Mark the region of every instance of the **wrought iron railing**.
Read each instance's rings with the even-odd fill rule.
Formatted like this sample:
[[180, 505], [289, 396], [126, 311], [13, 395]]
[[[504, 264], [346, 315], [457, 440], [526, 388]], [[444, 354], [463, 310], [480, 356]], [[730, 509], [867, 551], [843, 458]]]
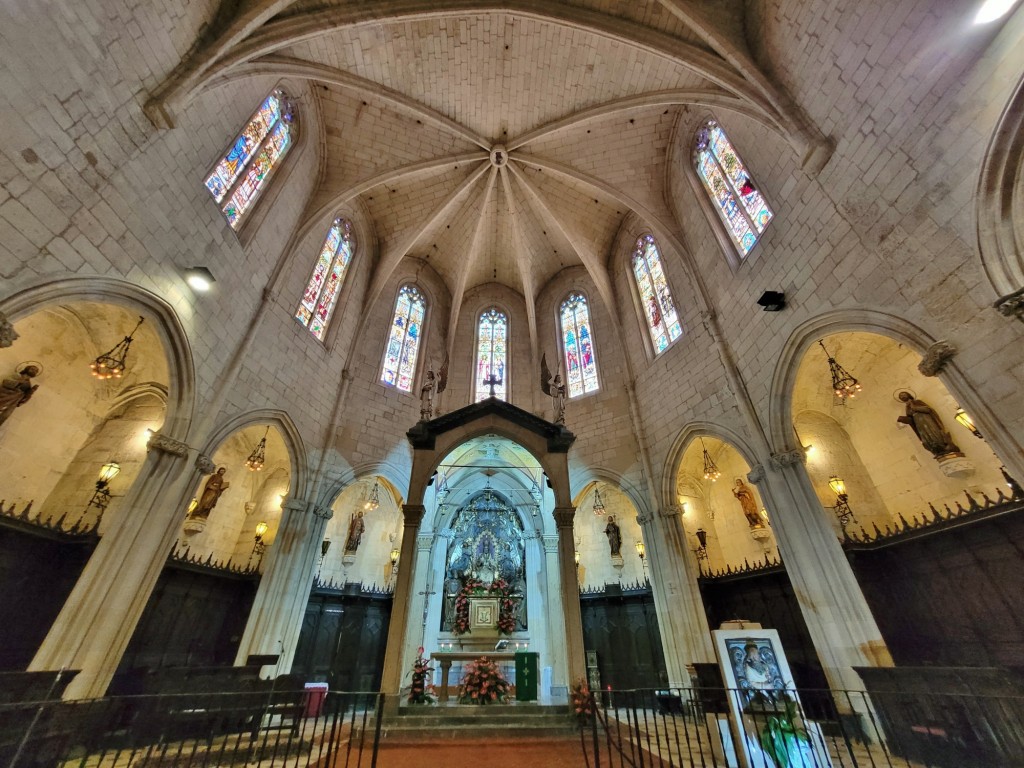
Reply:
[[580, 716], [580, 738], [587, 768], [634, 766], [725, 768], [740, 765], [756, 768], [1005, 768], [1024, 766], [1024, 697], [913, 693], [814, 690], [788, 691], [695, 688], [686, 689], [603, 691], [591, 695], [592, 713]]
[[58, 517], [51, 515], [44, 519], [39, 516], [31, 514], [34, 501], [28, 501], [19, 513], [16, 502], [11, 502], [5, 510], [6, 501], [0, 499], [0, 524], [25, 532], [48, 535], [52, 538], [75, 541], [93, 539], [97, 537], [99, 518], [95, 516], [89, 520], [84, 520], [84, 514], [80, 511], [73, 513], [75, 520], [72, 522], [67, 519], [72, 513], [65, 512]]
[[214, 559], [214, 554], [210, 553], [207, 557], [192, 553], [187, 545], [180, 549], [176, 542], [168, 559], [175, 563], [189, 567], [194, 570], [215, 573], [228, 573], [245, 577], [260, 577], [260, 563], [252, 563], [251, 561], [244, 566], [233, 562], [230, 557], [226, 560], [220, 559]]
[[136, 768], [170, 768], [174, 766], [199, 766], [258, 765], [262, 768], [328, 766], [335, 768], [375, 764], [384, 696], [376, 693], [325, 693], [307, 690], [274, 689], [262, 691], [111, 697], [97, 700], [28, 702], [0, 704], [0, 766], [7, 768], [125, 766]]

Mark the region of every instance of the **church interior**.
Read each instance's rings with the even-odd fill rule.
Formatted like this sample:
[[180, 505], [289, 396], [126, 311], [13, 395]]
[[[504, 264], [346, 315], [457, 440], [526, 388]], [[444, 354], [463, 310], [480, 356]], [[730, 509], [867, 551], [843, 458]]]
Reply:
[[816, 0], [507, 0], [491, 3], [331, 0], [196, 0], [181, 4], [61, 1], [2, 9], [0, 188], [0, 676], [74, 670], [61, 695], [67, 702], [154, 691], [185, 669], [237, 668], [262, 658], [261, 677], [327, 683], [329, 690], [409, 695], [417, 657], [453, 655], [452, 696], [464, 655], [502, 646], [535, 658], [539, 701], [564, 706], [580, 683], [598, 690], [690, 688], [716, 660], [715, 629], [776, 629], [796, 688], [864, 692], [867, 679], [926, 686], [1024, 666], [1024, 343], [1024, 10], [1013, 0], [905, 0], [840, 4]]

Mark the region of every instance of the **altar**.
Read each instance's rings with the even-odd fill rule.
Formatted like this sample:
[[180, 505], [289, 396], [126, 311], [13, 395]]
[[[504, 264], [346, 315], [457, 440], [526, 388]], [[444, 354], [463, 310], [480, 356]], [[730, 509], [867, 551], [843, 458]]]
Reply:
[[[439, 693], [439, 702], [443, 704], [449, 700], [449, 680], [451, 667], [453, 662], [468, 662], [484, 657], [495, 661], [504, 667], [513, 664], [517, 661], [517, 653], [507, 651], [498, 651], [485, 653], [477, 652], [453, 651], [438, 651], [431, 653], [430, 659], [438, 663], [441, 671], [441, 681]], [[512, 679], [518, 690], [521, 684], [534, 691], [533, 698], [536, 698], [536, 681]], [[536, 670], [532, 676], [536, 679]], [[514, 674], [513, 679], [519, 676]]]

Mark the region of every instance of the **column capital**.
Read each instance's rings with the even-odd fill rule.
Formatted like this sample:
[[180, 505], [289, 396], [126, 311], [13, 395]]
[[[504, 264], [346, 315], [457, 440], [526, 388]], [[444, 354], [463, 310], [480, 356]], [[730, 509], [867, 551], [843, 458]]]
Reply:
[[303, 499], [293, 498], [288, 498], [281, 506], [282, 510], [288, 510], [302, 512], [306, 511], [310, 506], [309, 502]]
[[541, 537], [545, 553], [556, 553], [558, 549], [559, 539], [559, 535], [542, 535]]
[[204, 454], [198, 454], [195, 460], [194, 467], [203, 475], [208, 475], [213, 474], [216, 470], [216, 465], [210, 457]]
[[[642, 528], [654, 521], [654, 516], [650, 515], [638, 514], [635, 518], [636, 522]], [[664, 516], [664, 511], [662, 511], [662, 515]]]
[[405, 527], [414, 527], [418, 528], [425, 513], [425, 507], [421, 504], [403, 504], [402, 509]]
[[419, 551], [429, 551], [433, 543], [434, 538], [433, 534], [421, 534], [416, 536], [416, 546]]
[[553, 514], [557, 528], [563, 528], [565, 527], [572, 528], [575, 514], [575, 507], [554, 507]]
[[[154, 450], [160, 451], [183, 458], [188, 456], [189, 446], [185, 443], [158, 432], [150, 436], [147, 446], [147, 451]], [[208, 474], [215, 470], [211, 470]]]
[[763, 464], [758, 464], [753, 467], [747, 475], [747, 481], [756, 485], [761, 483], [765, 478], [765, 470]]
[[[683, 514], [682, 506], [677, 505], [669, 505], [660, 509], [658, 513], [660, 517], [669, 519], [677, 517]], [[647, 522], [653, 521], [653, 515], [649, 518], [647, 518]], [[637, 519], [642, 526], [641, 518], [639, 515]]]
[[15, 340], [19, 339], [19, 335], [16, 331], [6, 315], [0, 311], [0, 348], [4, 348], [12, 346]]
[[772, 454], [771, 459], [772, 463], [776, 468], [781, 469], [791, 466], [804, 463], [806, 459], [805, 451], [801, 449], [796, 449], [789, 451]]
[[334, 517], [334, 511], [328, 506], [313, 505], [312, 511], [315, 517], [328, 521]]
[[921, 374], [927, 377], [934, 377], [943, 369], [947, 362], [953, 358], [957, 352], [957, 348], [945, 340], [940, 340], [935, 342], [928, 347], [918, 365], [918, 369]]

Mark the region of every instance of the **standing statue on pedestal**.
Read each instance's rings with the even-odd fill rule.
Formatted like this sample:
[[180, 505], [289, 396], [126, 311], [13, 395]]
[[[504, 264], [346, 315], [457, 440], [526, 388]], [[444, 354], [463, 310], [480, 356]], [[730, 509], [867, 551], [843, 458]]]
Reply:
[[555, 423], [564, 425], [565, 419], [566, 388], [561, 379], [560, 372], [556, 372], [553, 377], [546, 362], [546, 354], [542, 354], [541, 367], [541, 390], [552, 398]]
[[926, 402], [916, 399], [909, 391], [900, 391], [897, 398], [905, 404], [906, 414], [897, 418], [897, 422], [909, 425], [923, 445], [928, 450], [938, 459], [953, 454], [961, 454], [960, 448], [954, 443], [950, 434], [946, 431], [940, 418], [936, 413]]
[[361, 542], [361, 538], [364, 532], [365, 528], [363, 517], [363, 512], [360, 510], [354, 514], [350, 523], [348, 534], [343, 552], [352, 553], [356, 552]]
[[614, 557], [621, 556], [621, 531], [613, 516], [609, 516], [607, 524], [604, 530], [609, 542], [610, 550], [610, 554]]
[[226, 468], [221, 466], [207, 481], [199, 501], [196, 507], [189, 516], [189, 519], [206, 520], [222, 494], [231, 484], [224, 479]]
[[757, 504], [752, 489], [744, 483], [741, 478], [737, 478], [735, 482], [735, 486], [732, 490], [733, 494], [739, 502], [750, 528], [764, 528], [764, 522], [757, 509]]
[[15, 409], [28, 401], [39, 387], [32, 383], [32, 378], [39, 375], [41, 368], [36, 363], [23, 364], [14, 377], [4, 378], [0, 384], [0, 427], [12, 415]]
[[433, 402], [435, 394], [441, 394], [446, 388], [449, 362], [447, 354], [444, 362], [436, 374], [431, 368], [427, 370], [424, 382], [421, 387], [420, 395], [421, 399], [421, 420], [426, 421], [433, 417]]

